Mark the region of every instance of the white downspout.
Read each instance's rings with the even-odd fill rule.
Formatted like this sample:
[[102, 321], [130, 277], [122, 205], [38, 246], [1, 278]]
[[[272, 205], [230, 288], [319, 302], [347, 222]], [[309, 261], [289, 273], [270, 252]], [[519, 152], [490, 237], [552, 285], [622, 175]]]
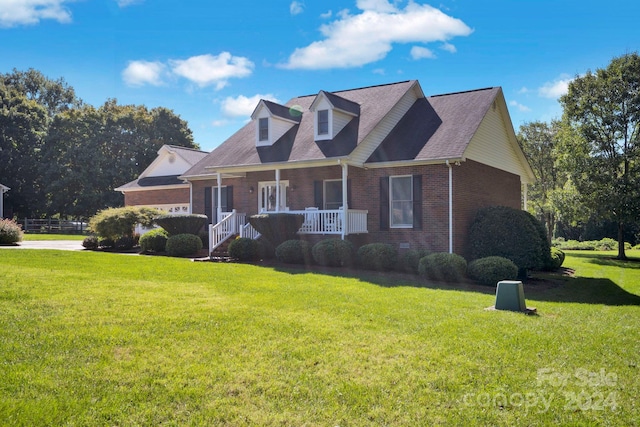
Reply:
[[193, 214], [193, 186], [191, 181], [189, 181], [189, 193], [190, 198], [189, 205], [189, 214]]
[[280, 185], [280, 169], [276, 169], [275, 171], [276, 187], [276, 212], [280, 211], [281, 198]]
[[342, 211], [342, 240], [344, 240], [347, 233], [347, 214], [349, 206], [348, 205], [348, 187], [347, 183], [348, 177], [348, 166], [345, 162], [341, 164], [342, 170], [342, 191], [343, 195], [342, 206], [343, 206]]
[[527, 211], [528, 205], [528, 185], [526, 182], [522, 185], [524, 185], [524, 210]]
[[448, 216], [449, 224], [449, 253], [453, 253], [453, 202], [452, 198], [453, 194], [452, 185], [452, 166], [448, 160], [446, 160], [446, 164], [448, 168], [449, 176], [449, 212]]

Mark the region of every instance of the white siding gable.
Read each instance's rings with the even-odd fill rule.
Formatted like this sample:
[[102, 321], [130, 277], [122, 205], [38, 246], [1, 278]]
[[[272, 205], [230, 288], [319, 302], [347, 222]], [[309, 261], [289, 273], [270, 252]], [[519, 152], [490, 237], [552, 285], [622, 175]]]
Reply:
[[465, 151], [464, 158], [473, 160], [520, 176], [523, 183], [531, 182], [532, 177], [523, 154], [518, 145], [514, 135], [510, 137], [513, 131], [509, 131], [512, 123], [506, 121], [503, 109], [507, 110], [501, 103], [501, 98], [497, 98], [489, 109]]
[[[255, 123], [256, 146], [267, 146], [271, 145], [281, 137], [294, 126], [294, 123], [284, 120], [272, 115], [268, 108], [263, 105], [262, 104], [252, 117], [253, 117]], [[269, 136], [267, 141], [259, 141], [259, 122], [261, 118], [268, 118], [268, 128]]]
[[163, 147], [160, 151], [158, 157], [143, 172], [140, 176], [140, 178], [161, 176], [180, 175], [193, 166], [190, 164], [180, 156]]

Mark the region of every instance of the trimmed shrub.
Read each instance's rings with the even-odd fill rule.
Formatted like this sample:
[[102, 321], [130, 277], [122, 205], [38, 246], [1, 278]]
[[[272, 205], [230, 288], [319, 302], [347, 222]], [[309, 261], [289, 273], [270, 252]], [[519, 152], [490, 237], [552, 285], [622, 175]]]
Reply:
[[267, 214], [253, 215], [249, 217], [249, 223], [261, 234], [263, 238], [270, 242], [275, 249], [282, 243], [288, 240], [296, 240], [298, 237], [297, 233], [304, 221], [304, 215], [300, 214], [282, 213], [271, 213]]
[[322, 266], [338, 267], [345, 266], [352, 266], [354, 261], [355, 255], [353, 244], [349, 240], [333, 239], [326, 239], [315, 244], [312, 248], [312, 255], [315, 262]]
[[168, 255], [178, 257], [196, 254], [202, 247], [202, 243], [199, 237], [193, 234], [178, 234], [169, 237], [166, 242], [165, 249]]
[[98, 249], [99, 245], [99, 241], [97, 236], [88, 236], [83, 239], [82, 246], [86, 249], [90, 250], [94, 250]]
[[397, 251], [394, 246], [384, 243], [372, 243], [361, 246], [357, 251], [357, 257], [359, 265], [364, 268], [369, 270], [386, 271], [391, 270], [396, 266], [398, 256]]
[[468, 265], [467, 272], [468, 277], [483, 285], [494, 286], [500, 281], [505, 280], [513, 280], [517, 278], [518, 272], [518, 267], [510, 260], [504, 257], [492, 256], [491, 257], [481, 258], [473, 261]]
[[198, 235], [205, 224], [207, 224], [208, 220], [207, 216], [199, 214], [175, 215], [168, 214], [157, 216], [154, 220], [154, 222], [165, 230], [166, 230], [169, 236], [181, 234], [191, 234]]
[[432, 253], [426, 249], [413, 249], [405, 252], [401, 255], [399, 261], [398, 266], [398, 270], [413, 274], [418, 274], [418, 270], [420, 259]]
[[275, 253], [276, 259], [281, 262], [293, 264], [311, 264], [311, 249], [310, 245], [307, 241], [299, 240], [289, 240], [282, 243], [276, 248]]
[[538, 221], [530, 214], [521, 210], [500, 206], [479, 209], [469, 231], [470, 255], [471, 259], [478, 259], [493, 256], [500, 256], [509, 259], [517, 265], [520, 271], [518, 276], [526, 275], [526, 270], [543, 268], [549, 256], [550, 250], [543, 228], [537, 226]]
[[257, 241], [253, 239], [247, 238], [235, 238], [229, 245], [228, 250], [229, 256], [243, 262], [249, 262], [254, 261], [258, 259], [259, 251], [259, 245]]
[[140, 248], [142, 252], [152, 252], [157, 253], [165, 251], [167, 241], [169, 236], [167, 232], [162, 228], [157, 228], [150, 231], [144, 234], [140, 237], [139, 242]]
[[0, 244], [14, 244], [22, 241], [23, 235], [22, 228], [18, 223], [11, 219], [0, 219]]
[[137, 246], [139, 237], [138, 235], [133, 235], [135, 236], [122, 236], [115, 240], [115, 248], [119, 250], [129, 250], [133, 248], [135, 246]]
[[102, 238], [104, 239], [99, 239], [99, 247], [106, 249], [111, 249], [115, 247], [115, 242], [113, 239], [109, 238]]
[[449, 282], [460, 282], [465, 276], [467, 265], [466, 259], [456, 254], [440, 252], [434, 253], [420, 259], [418, 270], [420, 275], [430, 280]]
[[115, 208], [111, 208], [100, 211], [90, 219], [89, 224], [90, 230], [102, 238], [115, 240], [122, 236], [133, 237], [135, 227], [138, 223], [146, 227], [152, 227], [154, 219], [161, 213], [159, 210], [151, 208], [130, 206], [132, 207]]
[[552, 271], [557, 269], [561, 267], [565, 259], [565, 254], [562, 250], [552, 246], [550, 253], [550, 257], [551, 261], [546, 267], [547, 270]]

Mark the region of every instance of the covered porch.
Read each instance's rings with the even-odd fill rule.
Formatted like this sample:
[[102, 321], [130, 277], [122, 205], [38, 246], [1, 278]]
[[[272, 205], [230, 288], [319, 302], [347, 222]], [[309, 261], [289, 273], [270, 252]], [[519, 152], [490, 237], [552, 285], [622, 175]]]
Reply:
[[[349, 186], [348, 182], [349, 168], [346, 162], [334, 162], [322, 164], [328, 169], [303, 168], [283, 163], [276, 168], [272, 164], [270, 171], [265, 169], [244, 171], [233, 170], [215, 171], [216, 184], [213, 188], [214, 221], [209, 230], [209, 247], [212, 252], [231, 236], [238, 235], [242, 237], [257, 238], [258, 234], [248, 223], [248, 216], [258, 213], [282, 213], [302, 215], [304, 220], [298, 232], [299, 235], [322, 235], [333, 236], [344, 239], [347, 235], [367, 233], [368, 210], [350, 208]], [[233, 187], [233, 205], [239, 209], [223, 209], [232, 204], [224, 202], [227, 192], [223, 190], [226, 185]], [[321, 203], [314, 199], [314, 192], [324, 190]], [[314, 188], [314, 184], [322, 184], [320, 188]], [[325, 171], [329, 171], [331, 176], [324, 176]], [[326, 178], [317, 181], [319, 176]], [[315, 176], [315, 183], [311, 175]]]

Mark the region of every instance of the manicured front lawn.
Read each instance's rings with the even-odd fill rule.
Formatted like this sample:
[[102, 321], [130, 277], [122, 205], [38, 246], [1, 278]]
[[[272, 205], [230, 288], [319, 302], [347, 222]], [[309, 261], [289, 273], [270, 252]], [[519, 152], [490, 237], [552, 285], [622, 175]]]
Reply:
[[352, 278], [239, 264], [193, 263], [187, 260], [102, 253], [35, 250], [0, 250], [0, 418], [7, 425], [354, 425], [632, 425], [637, 421], [640, 359], [640, 263], [609, 261], [606, 254], [570, 253], [564, 265], [575, 268], [578, 278], [554, 277], [555, 283], [536, 281], [525, 287], [528, 305], [538, 308], [539, 316], [483, 310], [494, 303], [494, 289], [471, 286], [430, 285], [401, 276], [366, 274]]
[[86, 235], [79, 234], [52, 234], [30, 233], [23, 234], [23, 241], [45, 241], [62, 240], [66, 240], [83, 241]]

